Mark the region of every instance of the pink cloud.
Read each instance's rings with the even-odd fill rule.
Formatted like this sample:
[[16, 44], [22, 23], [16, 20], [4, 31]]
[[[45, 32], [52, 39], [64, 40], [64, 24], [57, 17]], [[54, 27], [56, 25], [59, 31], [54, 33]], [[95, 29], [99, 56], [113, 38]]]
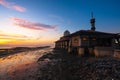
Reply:
[[13, 17], [9, 19], [15, 22], [14, 23], [14, 24], [20, 27], [21, 27], [34, 30], [43, 30], [52, 29], [56, 29], [56, 26], [52, 25], [51, 25], [40, 23], [33, 22], [19, 18]]
[[23, 12], [27, 11], [26, 10], [26, 9], [18, 5], [14, 5], [13, 8], [18, 11]]
[[0, 0], [0, 5], [1, 5], [8, 8], [13, 9], [20, 12], [25, 12], [26, 10], [24, 7], [14, 4], [10, 2], [8, 2], [4, 0]]

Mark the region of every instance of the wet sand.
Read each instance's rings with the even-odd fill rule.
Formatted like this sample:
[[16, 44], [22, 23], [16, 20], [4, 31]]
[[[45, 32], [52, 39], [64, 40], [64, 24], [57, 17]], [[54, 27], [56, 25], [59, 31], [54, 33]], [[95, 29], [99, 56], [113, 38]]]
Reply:
[[21, 52], [16, 54], [11, 55], [0, 58], [0, 80], [35, 80], [35, 76], [38, 68], [39, 67], [37, 62], [38, 58], [39, 58], [44, 54], [45, 54], [53, 49], [48, 48], [44, 48], [46, 49], [43, 49], [32, 51]]

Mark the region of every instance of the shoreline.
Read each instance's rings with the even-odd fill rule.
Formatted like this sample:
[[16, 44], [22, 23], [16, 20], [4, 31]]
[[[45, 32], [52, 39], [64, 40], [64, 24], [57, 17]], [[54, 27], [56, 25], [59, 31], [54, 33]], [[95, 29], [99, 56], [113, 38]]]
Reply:
[[[11, 60], [7, 60], [13, 64], [11, 67], [10, 64], [8, 68], [8, 66], [5, 67], [9, 70], [5, 71], [3, 69], [3, 72], [5, 72], [4, 77], [1, 74], [2, 78], [0, 79], [5, 80], [29, 80], [27, 79], [32, 80], [119, 80], [120, 78], [120, 59], [119, 59], [112, 57], [97, 57], [99, 58], [91, 57], [87, 57], [83, 56], [81, 57], [76, 55], [68, 54], [64, 51], [57, 50], [53, 50], [50, 48], [46, 49], [41, 50], [43, 49], [33, 51], [23, 52], [20, 54], [11, 55], [10, 59], [9, 57], [7, 58]], [[3, 64], [1, 64], [1, 68], [2, 70], [2, 65], [4, 69], [5, 68]], [[17, 60], [17, 59], [21, 59], [21, 60], [18, 60], [18, 62], [16, 62]], [[13, 60], [14, 62], [15, 60], [16, 64], [14, 64]], [[8, 65], [7, 63], [6, 65]], [[15, 57], [12, 57], [13, 56]], [[16, 65], [17, 64], [19, 65]], [[22, 62], [21, 61], [22, 60]]]
[[37, 62], [38, 58], [42, 57], [41, 56], [46, 54], [46, 53], [51, 51], [53, 49], [49, 48], [45, 48], [43, 49], [39, 49], [31, 51], [22, 52], [14, 54], [11, 54], [11, 55], [0, 58], [0, 80], [26, 80], [31, 79], [29, 80], [34, 80], [36, 75], [37, 70], [39, 67], [38, 63]]
[[42, 47], [20, 47], [10, 48], [4, 49], [0, 49], [0, 58], [3, 57], [10, 56], [8, 55], [16, 54], [21, 52], [32, 51], [46, 48], [50, 48], [50, 46], [44, 46]]
[[119, 80], [120, 78], [120, 59], [117, 59], [113, 57], [97, 57], [99, 58], [91, 57], [81, 57], [69, 54], [66, 53], [61, 51], [56, 51], [58, 52], [52, 52], [48, 54], [44, 55], [40, 58], [38, 60], [38, 64], [41, 65], [43, 63], [45, 63], [42, 68], [40, 67], [38, 72], [37, 73], [37, 79], [35, 80]]

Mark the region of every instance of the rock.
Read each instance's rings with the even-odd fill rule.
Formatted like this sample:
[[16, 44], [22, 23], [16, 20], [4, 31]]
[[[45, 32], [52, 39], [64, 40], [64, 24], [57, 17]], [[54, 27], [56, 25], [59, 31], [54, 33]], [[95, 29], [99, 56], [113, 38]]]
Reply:
[[[116, 59], [112, 57], [92, 58], [94, 57], [77, 57], [79, 56], [68, 55], [67, 53], [57, 52], [59, 53], [54, 53], [46, 55], [43, 57], [41, 58], [46, 61], [47, 58], [48, 63], [46, 63], [43, 68], [39, 70], [41, 71], [38, 71], [39, 76], [38, 77], [36, 80], [119, 80], [120, 78], [120, 60]], [[40, 62], [41, 62], [41, 60], [37, 61]], [[41, 65], [40, 63], [39, 65]]]

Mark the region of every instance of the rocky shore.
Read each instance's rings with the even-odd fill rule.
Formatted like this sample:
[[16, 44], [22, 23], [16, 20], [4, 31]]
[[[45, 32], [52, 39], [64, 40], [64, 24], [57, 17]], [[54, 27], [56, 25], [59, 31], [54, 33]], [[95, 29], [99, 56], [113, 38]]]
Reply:
[[118, 59], [111, 57], [103, 57], [99, 58], [91, 57], [81, 57], [74, 55], [67, 54], [66, 52], [62, 51], [54, 51], [52, 52], [47, 54], [38, 59], [38, 63], [40, 66], [37, 73], [36, 78], [36, 80], [120, 80], [120, 59]]

